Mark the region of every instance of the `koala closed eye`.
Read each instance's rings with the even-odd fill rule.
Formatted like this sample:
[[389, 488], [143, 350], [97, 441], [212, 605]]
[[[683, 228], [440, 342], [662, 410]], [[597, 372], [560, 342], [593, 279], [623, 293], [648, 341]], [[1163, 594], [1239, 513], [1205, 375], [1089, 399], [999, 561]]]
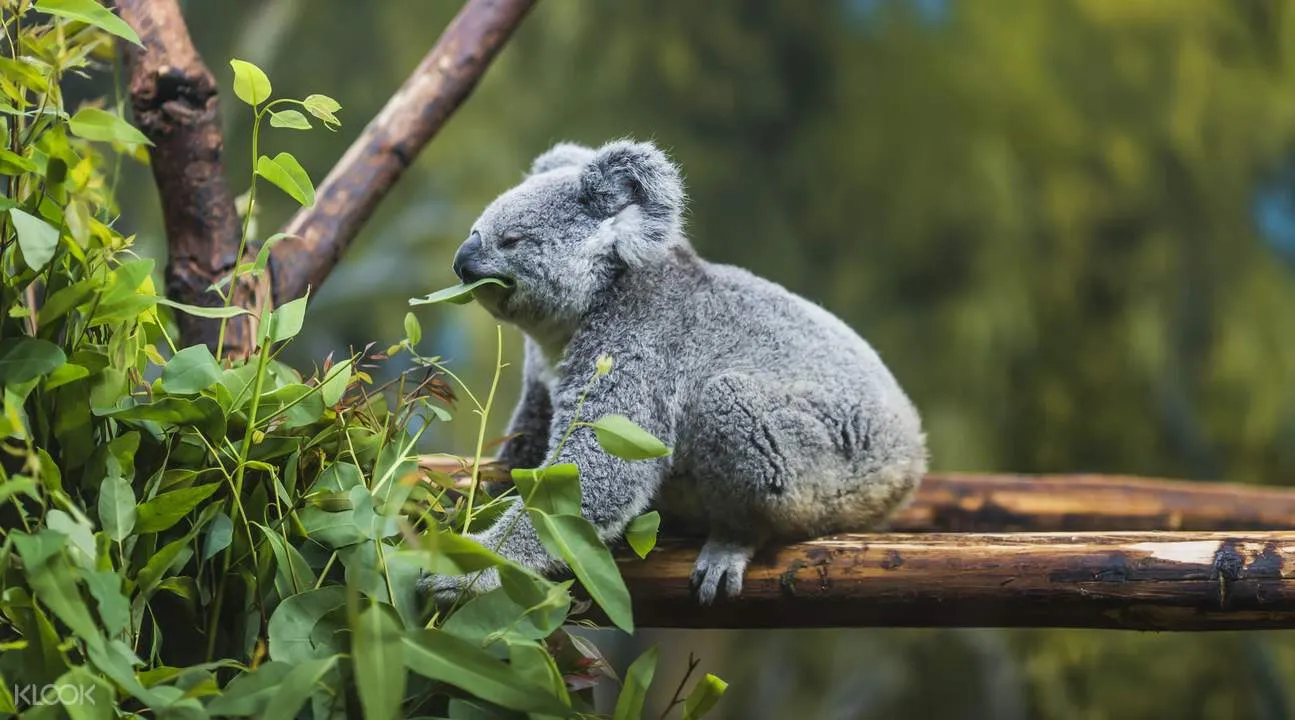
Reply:
[[506, 248], [511, 247], [526, 239], [525, 235], [518, 231], [508, 231], [500, 238], [499, 245], [500, 248]]

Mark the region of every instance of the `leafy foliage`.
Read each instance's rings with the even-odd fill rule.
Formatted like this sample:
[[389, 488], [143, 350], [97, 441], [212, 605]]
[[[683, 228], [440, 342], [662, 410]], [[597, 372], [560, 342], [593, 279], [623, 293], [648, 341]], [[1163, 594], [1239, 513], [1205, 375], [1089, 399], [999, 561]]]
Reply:
[[[572, 584], [538, 576], [458, 533], [517, 499], [502, 496], [475, 507], [475, 485], [466, 493], [423, 479], [413, 450], [430, 423], [451, 419], [456, 397], [438, 360], [415, 353], [421, 333], [417, 318], [405, 318], [406, 337], [392, 352], [409, 351], [418, 362], [394, 383], [376, 386], [369, 373], [385, 356], [364, 350], [304, 376], [277, 358], [305, 324], [305, 297], [258, 316], [259, 345], [248, 358], [225, 357], [219, 348], [174, 346], [174, 311], [227, 319], [250, 311], [233, 307], [191, 308], [156, 295], [152, 261], [135, 257], [132, 238], [119, 234], [107, 147], [127, 156], [147, 141], [114, 110], [88, 106], [69, 116], [62, 106], [61, 79], [89, 68], [89, 56], [111, 53], [110, 33], [133, 40], [133, 32], [95, 2], [43, 0], [36, 15], [27, 3], [4, 2], [4, 21], [15, 39], [0, 66], [7, 212], [0, 216], [0, 389], [0, 712], [41, 719], [62, 708], [72, 717], [364, 717], [384, 720], [418, 713], [457, 717], [507, 716], [512, 711], [557, 718], [592, 713], [591, 668], [605, 661], [563, 627], [573, 616]], [[549, 545], [569, 562], [585, 588], [617, 624], [630, 629], [629, 598], [610, 552], [579, 512], [579, 469], [561, 465], [530, 470], [525, 501]], [[248, 62], [234, 61], [236, 94], [273, 127], [309, 129], [305, 114], [275, 107], [294, 102], [332, 129], [339, 104], [319, 94], [302, 101], [274, 100], [268, 76]], [[444, 608], [429, 607], [414, 586], [421, 572], [466, 574], [498, 570], [503, 588]], [[302, 166], [286, 153], [258, 157], [250, 198], [261, 176], [307, 205], [314, 191]], [[616, 421], [629, 460], [654, 440], [634, 425]], [[255, 261], [214, 285], [221, 292], [241, 275], [262, 273], [267, 241]], [[53, 686], [56, 699], [25, 691]]]

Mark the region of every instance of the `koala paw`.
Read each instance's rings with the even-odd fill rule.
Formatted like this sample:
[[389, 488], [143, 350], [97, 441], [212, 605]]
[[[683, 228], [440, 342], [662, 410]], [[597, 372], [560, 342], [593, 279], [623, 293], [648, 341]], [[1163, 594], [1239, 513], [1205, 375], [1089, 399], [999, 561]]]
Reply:
[[700, 553], [691, 577], [692, 586], [696, 592], [699, 603], [704, 606], [711, 604], [719, 593], [723, 581], [723, 595], [728, 598], [735, 598], [741, 593], [744, 574], [747, 564], [754, 552], [754, 547], [712, 539], [706, 542]]
[[498, 571], [491, 568], [480, 572], [463, 575], [441, 575], [425, 574], [418, 580], [418, 589], [425, 595], [430, 595], [438, 606], [450, 606], [461, 598], [466, 599], [473, 595], [482, 594], [500, 586]]

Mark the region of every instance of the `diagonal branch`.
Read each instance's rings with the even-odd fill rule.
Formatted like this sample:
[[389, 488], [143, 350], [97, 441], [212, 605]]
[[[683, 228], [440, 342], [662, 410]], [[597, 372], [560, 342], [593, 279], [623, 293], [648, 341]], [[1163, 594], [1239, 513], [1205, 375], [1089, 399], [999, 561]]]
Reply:
[[467, 99], [482, 75], [536, 0], [469, 0], [421, 63], [336, 165], [319, 188], [315, 205], [298, 212], [285, 229], [290, 236], [273, 247], [271, 264], [274, 299], [278, 304], [302, 296], [308, 288], [318, 288], [388, 191], [459, 106]]
[[[123, 19], [137, 31], [144, 45], [144, 50], [128, 42], [119, 43], [127, 67], [135, 123], [153, 144], [150, 153], [152, 172], [161, 197], [169, 254], [166, 270], [166, 292], [171, 299], [195, 305], [218, 306], [224, 301], [207, 287], [235, 267], [241, 231], [233, 197], [225, 177], [222, 162], [223, 149], [216, 81], [194, 47], [176, 0], [115, 0]], [[183, 345], [203, 343], [215, 349], [219, 322], [177, 313]], [[231, 321], [225, 345], [234, 354], [251, 349], [252, 328], [249, 319]], [[234, 290], [234, 304], [248, 308], [261, 305], [254, 282], [241, 283]]]

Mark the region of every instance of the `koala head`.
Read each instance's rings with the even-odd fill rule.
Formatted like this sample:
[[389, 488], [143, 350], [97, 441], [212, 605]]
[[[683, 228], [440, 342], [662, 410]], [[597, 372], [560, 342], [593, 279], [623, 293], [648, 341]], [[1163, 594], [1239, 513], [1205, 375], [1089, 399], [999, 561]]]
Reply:
[[477, 300], [494, 315], [533, 334], [566, 334], [595, 305], [597, 297], [626, 273], [665, 262], [671, 247], [686, 244], [680, 228], [685, 196], [679, 170], [654, 144], [621, 140], [594, 149], [562, 142], [536, 158], [525, 180], [493, 201], [476, 221], [454, 258], [453, 271], [466, 283], [492, 276], [509, 282], [509, 289], [487, 284], [477, 291]]

